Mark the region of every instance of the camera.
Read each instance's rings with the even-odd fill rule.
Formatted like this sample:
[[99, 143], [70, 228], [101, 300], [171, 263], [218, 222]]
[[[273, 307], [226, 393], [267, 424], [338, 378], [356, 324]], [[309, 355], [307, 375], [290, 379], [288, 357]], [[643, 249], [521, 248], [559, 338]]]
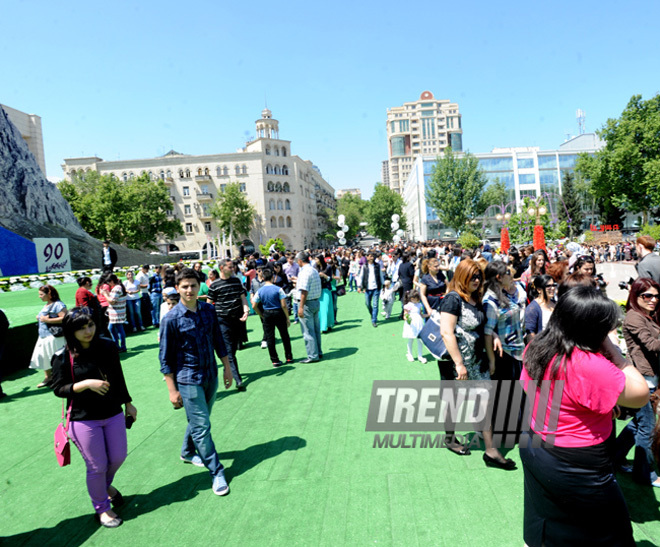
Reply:
[[634, 280], [631, 276], [628, 281], [620, 281], [618, 285], [621, 290], [628, 290], [630, 289], [630, 285], [634, 282]]
[[599, 289], [603, 289], [605, 288], [607, 284], [605, 280], [604, 281], [603, 276], [602, 274], [598, 274], [595, 276]]

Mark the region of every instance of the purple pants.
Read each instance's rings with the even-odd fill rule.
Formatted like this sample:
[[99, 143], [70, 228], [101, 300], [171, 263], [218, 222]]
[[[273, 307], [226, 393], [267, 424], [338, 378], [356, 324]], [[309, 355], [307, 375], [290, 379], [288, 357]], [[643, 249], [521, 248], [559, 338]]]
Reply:
[[79, 450], [86, 464], [87, 470], [86, 479], [88, 491], [96, 513], [100, 514], [110, 510], [110, 503], [107, 490], [110, 486], [117, 471], [124, 461], [127, 455], [127, 440], [124, 414], [120, 412], [113, 417], [103, 420], [71, 421], [69, 432], [71, 438]]

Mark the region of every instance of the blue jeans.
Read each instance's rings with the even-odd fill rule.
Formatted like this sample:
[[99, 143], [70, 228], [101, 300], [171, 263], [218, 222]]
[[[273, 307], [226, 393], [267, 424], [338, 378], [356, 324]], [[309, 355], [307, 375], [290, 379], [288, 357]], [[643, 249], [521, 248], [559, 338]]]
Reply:
[[141, 309], [141, 299], [135, 300], [126, 300], [127, 308], [127, 312], [129, 323], [134, 331], [141, 330], [143, 326], [142, 322]]
[[151, 292], [150, 295], [151, 304], [152, 308], [151, 311], [152, 323], [155, 327], [159, 325], [160, 315], [160, 308], [163, 301], [162, 294], [160, 293], [155, 293]]
[[322, 353], [320, 321], [319, 315], [320, 305], [318, 298], [317, 300], [307, 301], [304, 307], [304, 317], [299, 320], [308, 358], [316, 361]]
[[373, 324], [377, 323], [378, 312], [379, 302], [379, 289], [374, 289], [372, 290], [365, 290], [365, 302], [368, 310], [371, 314], [371, 320]]
[[350, 275], [349, 273], [348, 284], [348, 290], [351, 291], [356, 291], [357, 289], [357, 284], [355, 276], [356, 275], [351, 273]]
[[218, 387], [218, 377], [208, 381], [201, 385], [178, 384], [179, 391], [186, 413], [188, 423], [181, 451], [181, 456], [189, 458], [197, 453], [210, 473], [212, 477], [217, 476], [219, 472], [223, 470], [211, 436], [210, 414], [215, 400]]
[[[635, 446], [633, 465], [633, 479], [644, 484], [655, 481], [658, 477], [655, 468], [655, 461], [651, 447], [653, 438], [653, 431], [655, 424], [655, 415], [651, 404], [647, 403], [644, 407], [640, 408], [617, 438], [615, 463], [623, 464], [627, 454], [631, 448]], [[651, 389], [651, 394], [656, 390]]]
[[108, 327], [111, 335], [114, 341], [117, 345], [120, 351], [126, 351], [126, 338], [124, 329], [124, 325], [121, 323], [110, 323]]

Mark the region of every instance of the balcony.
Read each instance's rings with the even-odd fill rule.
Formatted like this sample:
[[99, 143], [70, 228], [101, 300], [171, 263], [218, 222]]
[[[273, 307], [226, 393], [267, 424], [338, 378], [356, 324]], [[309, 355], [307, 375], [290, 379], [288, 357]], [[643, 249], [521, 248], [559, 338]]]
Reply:
[[211, 213], [210, 210], [199, 209], [198, 215], [199, 219], [206, 220], [211, 219], [213, 218]]
[[171, 185], [174, 183], [174, 179], [171, 177], [165, 177], [163, 180], [163, 181], [165, 184], [166, 185]]
[[212, 182], [212, 178], [211, 175], [196, 175], [194, 180], [198, 183], [205, 183]]
[[208, 192], [197, 192], [197, 197], [198, 201], [212, 201], [213, 199], [213, 194], [212, 194]]

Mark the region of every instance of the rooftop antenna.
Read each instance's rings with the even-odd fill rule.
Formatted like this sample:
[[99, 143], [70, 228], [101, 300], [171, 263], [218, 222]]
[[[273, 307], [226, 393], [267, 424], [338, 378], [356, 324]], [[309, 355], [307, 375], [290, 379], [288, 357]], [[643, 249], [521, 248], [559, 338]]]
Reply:
[[581, 135], [585, 133], [585, 122], [586, 116], [585, 112], [581, 109], [577, 109], [576, 113], [576, 117], [578, 124], [578, 134]]

